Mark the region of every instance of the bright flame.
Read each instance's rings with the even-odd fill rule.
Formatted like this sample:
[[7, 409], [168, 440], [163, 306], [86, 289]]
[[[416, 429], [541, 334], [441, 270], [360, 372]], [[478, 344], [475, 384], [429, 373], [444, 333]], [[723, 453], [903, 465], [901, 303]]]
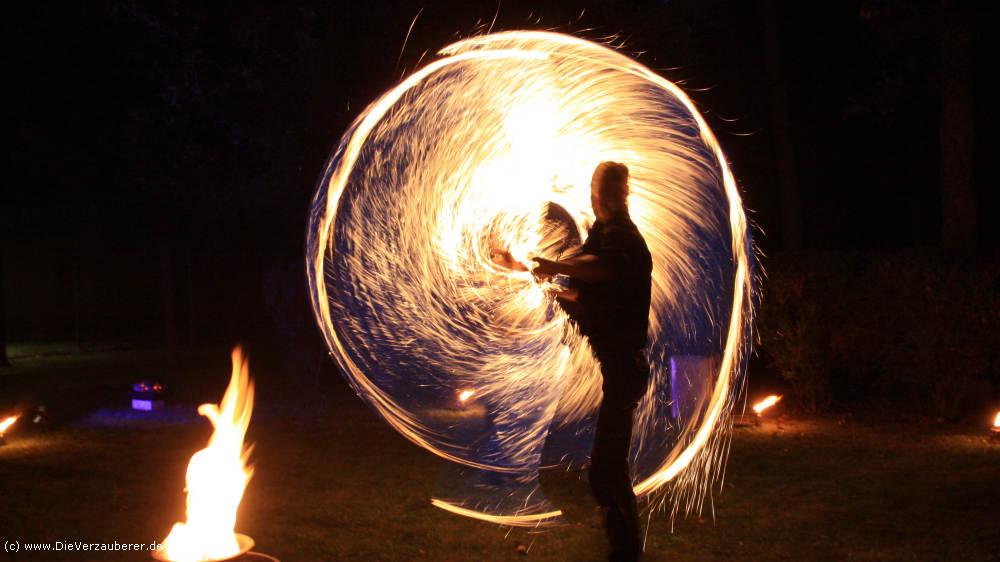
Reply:
[[[994, 419], [993, 426], [994, 428], [999, 429], [1000, 429], [1000, 411], [998, 411]], [[0, 430], [1, 433], [3, 431], [1, 430]]]
[[0, 435], [3, 435], [19, 418], [18, 414], [7, 418], [0, 422]]
[[459, 401], [464, 404], [465, 402], [475, 394], [473, 390], [463, 390], [459, 395]]
[[753, 406], [754, 412], [759, 415], [766, 410], [770, 408], [781, 400], [783, 396], [775, 395], [770, 395], [764, 399]]
[[232, 373], [230, 382], [220, 405], [203, 404], [197, 410], [214, 425], [214, 432], [207, 446], [193, 455], [189, 463], [186, 475], [187, 507], [187, 522], [176, 523], [164, 543], [164, 558], [177, 562], [197, 562], [230, 558], [239, 554], [240, 550], [235, 532], [236, 512], [253, 470], [245, 465], [251, 449], [242, 443], [250, 420], [253, 404], [253, 386], [249, 379], [247, 361], [240, 348], [236, 346], [232, 353]]

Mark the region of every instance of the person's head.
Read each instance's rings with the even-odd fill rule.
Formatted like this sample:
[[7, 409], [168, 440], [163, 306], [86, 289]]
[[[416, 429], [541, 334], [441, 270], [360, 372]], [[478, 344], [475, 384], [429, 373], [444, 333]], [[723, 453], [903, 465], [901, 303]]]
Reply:
[[627, 199], [629, 192], [629, 171], [626, 165], [611, 161], [600, 162], [596, 168], [592, 177], [591, 186], [591, 201], [595, 216], [598, 220], [605, 221], [617, 217], [628, 215]]

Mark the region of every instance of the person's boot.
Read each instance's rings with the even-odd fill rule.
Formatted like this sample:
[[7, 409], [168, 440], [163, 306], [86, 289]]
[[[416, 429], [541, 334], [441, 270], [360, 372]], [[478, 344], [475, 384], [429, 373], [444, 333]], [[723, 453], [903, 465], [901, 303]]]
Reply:
[[633, 551], [616, 551], [611, 553], [608, 558], [609, 562], [639, 562], [641, 551], [637, 550]]

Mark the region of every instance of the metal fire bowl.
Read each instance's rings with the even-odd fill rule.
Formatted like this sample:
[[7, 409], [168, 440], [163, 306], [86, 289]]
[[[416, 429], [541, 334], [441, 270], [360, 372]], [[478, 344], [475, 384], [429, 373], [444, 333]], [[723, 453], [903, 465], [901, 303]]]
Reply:
[[[213, 559], [207, 562], [224, 562], [236, 560], [248, 552], [255, 546], [255, 542], [250, 536], [237, 533], [235, 535], [239, 549], [240, 549], [238, 553], [231, 557], [223, 559]], [[164, 552], [158, 550], [152, 552], [152, 558], [158, 561], [165, 562], [174, 562], [170, 559], [166, 558]]]

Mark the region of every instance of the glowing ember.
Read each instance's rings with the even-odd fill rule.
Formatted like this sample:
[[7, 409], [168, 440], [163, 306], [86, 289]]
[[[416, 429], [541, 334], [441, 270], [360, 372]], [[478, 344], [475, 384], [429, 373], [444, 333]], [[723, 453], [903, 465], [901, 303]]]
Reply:
[[766, 410], [770, 408], [780, 401], [782, 397], [778, 395], [770, 395], [763, 400], [754, 405], [753, 408], [754, 412], [758, 415], [762, 414]]
[[464, 404], [475, 394], [473, 390], [463, 390], [459, 395], [459, 401]]
[[16, 422], [19, 417], [18, 415], [14, 415], [7, 418], [0, 422], [0, 437]]
[[996, 431], [1000, 431], [1000, 411], [998, 411], [994, 419], [993, 426], [993, 430]]
[[240, 348], [236, 347], [232, 353], [233, 368], [230, 382], [220, 405], [202, 404], [197, 411], [210, 420], [214, 427], [214, 432], [207, 446], [193, 455], [189, 463], [186, 475], [187, 507], [187, 522], [176, 523], [164, 543], [164, 559], [179, 562], [197, 562], [232, 558], [246, 549], [246, 538], [235, 533], [236, 512], [253, 471], [245, 465], [250, 449], [242, 444], [250, 420], [253, 403], [253, 386], [249, 379], [247, 362]]

